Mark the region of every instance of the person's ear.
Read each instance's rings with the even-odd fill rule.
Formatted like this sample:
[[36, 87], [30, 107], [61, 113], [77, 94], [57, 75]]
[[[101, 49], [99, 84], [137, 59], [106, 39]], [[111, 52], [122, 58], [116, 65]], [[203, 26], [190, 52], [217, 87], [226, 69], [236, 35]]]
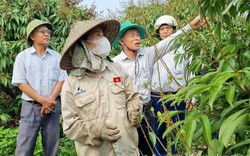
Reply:
[[33, 42], [34, 40], [34, 32], [32, 32], [29, 37]]
[[121, 39], [119, 39], [120, 46], [121, 44], [122, 46], [125, 45], [124, 41]]

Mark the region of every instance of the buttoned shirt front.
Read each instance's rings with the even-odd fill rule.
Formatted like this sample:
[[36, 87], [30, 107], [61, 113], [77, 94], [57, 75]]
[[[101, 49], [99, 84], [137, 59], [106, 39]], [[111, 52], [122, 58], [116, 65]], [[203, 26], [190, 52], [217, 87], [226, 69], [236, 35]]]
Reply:
[[[35, 48], [33, 46], [27, 49], [26, 49], [17, 55], [14, 66], [12, 80], [12, 85], [17, 86], [19, 85], [17, 84], [25, 83], [30, 85], [36, 92], [42, 96], [47, 97], [51, 94], [55, 86], [58, 81], [63, 81], [66, 79], [67, 75], [66, 71], [60, 69], [59, 64], [61, 57], [61, 55], [57, 52], [48, 48], [47, 48], [45, 53], [42, 57], [37, 53]], [[25, 100], [34, 100], [28, 96], [24, 93], [22, 93], [22, 97], [21, 98]]]
[[113, 61], [119, 63], [131, 77], [133, 85], [135, 86], [137, 90], [141, 95], [142, 99], [145, 104], [149, 102], [150, 100], [150, 94], [151, 82], [153, 71], [153, 66], [159, 58], [158, 55], [163, 57], [163, 55], [171, 50], [173, 44], [172, 40], [184, 31], [191, 29], [190, 25], [188, 24], [183, 28], [179, 30], [175, 33], [167, 38], [161, 41], [154, 46], [147, 47], [139, 49], [136, 54], [136, 59], [132, 60], [127, 57], [123, 51], [120, 54], [113, 58]]

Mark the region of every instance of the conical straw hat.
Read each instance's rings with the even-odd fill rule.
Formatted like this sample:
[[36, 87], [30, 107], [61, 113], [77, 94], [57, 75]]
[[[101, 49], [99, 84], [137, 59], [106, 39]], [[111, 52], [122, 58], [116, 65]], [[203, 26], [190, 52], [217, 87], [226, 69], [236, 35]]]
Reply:
[[67, 37], [65, 45], [64, 45], [62, 57], [60, 63], [60, 67], [65, 70], [71, 70], [75, 68], [72, 65], [72, 56], [70, 56], [69, 52], [71, 47], [75, 44], [75, 42], [87, 33], [93, 28], [97, 26], [99, 26], [104, 29], [103, 32], [104, 32], [104, 36], [112, 43], [116, 37], [119, 32], [120, 27], [120, 23], [116, 20], [87, 20], [83, 21], [79, 21], [73, 25], [73, 26], [70, 31], [69, 36]]

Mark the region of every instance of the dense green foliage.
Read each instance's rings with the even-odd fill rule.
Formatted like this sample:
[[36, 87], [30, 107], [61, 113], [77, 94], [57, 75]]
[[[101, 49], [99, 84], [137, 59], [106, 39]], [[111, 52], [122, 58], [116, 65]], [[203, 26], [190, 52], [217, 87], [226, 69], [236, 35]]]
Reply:
[[13, 127], [8, 128], [0, 127], [0, 141], [1, 139], [0, 146], [0, 151], [1, 155], [7, 155], [5, 156], [13, 155], [14, 153], [15, 148], [16, 144], [16, 137], [18, 130], [17, 128], [11, 128]]
[[[142, 41], [143, 45], [152, 45], [159, 41], [154, 37], [154, 32], [153, 25], [156, 18], [164, 14], [170, 14], [177, 18], [180, 28], [198, 14], [200, 14], [202, 18], [207, 17], [209, 22], [208, 26], [198, 30], [185, 33], [177, 38], [175, 42], [176, 47], [183, 45], [187, 55], [177, 55], [176, 60], [187, 59], [192, 56], [192, 63], [185, 69], [191, 71], [197, 75], [190, 80], [187, 86], [180, 89], [176, 95], [167, 95], [162, 98], [166, 101], [172, 100], [177, 104], [182, 100], [189, 100], [195, 97], [195, 109], [187, 113], [187, 116], [185, 120], [174, 124], [166, 130], [163, 136], [170, 137], [173, 129], [178, 127], [178, 125], [183, 125], [178, 130], [178, 134], [172, 143], [170, 139], [168, 145], [175, 144], [182, 149], [178, 151], [179, 156], [185, 153], [195, 154], [199, 151], [206, 155], [221, 155], [225, 154], [230, 155], [250, 155], [250, 97], [249, 99], [250, 90], [250, 16], [249, 12], [250, 8], [250, 2], [247, 0], [238, 0], [234, 1], [228, 0], [198, 0], [172, 0], [166, 5], [153, 1], [152, 5], [138, 6], [132, 5], [125, 10], [125, 16], [121, 21], [130, 21], [141, 25], [145, 27], [147, 31], [147, 37]], [[166, 122], [170, 121], [170, 117], [177, 112], [165, 112], [164, 114], [158, 113], [159, 121]], [[203, 65], [207, 68], [205, 71], [201, 72]], [[152, 141], [156, 139], [152, 134]], [[169, 146], [165, 149], [170, 150]]]
[[[0, 151], [1, 155], [11, 156], [14, 155], [16, 144], [16, 137], [18, 132], [18, 128], [16, 127], [11, 127], [7, 128], [3, 127], [0, 127], [0, 141], [1, 139], [0, 146]], [[60, 142], [58, 152], [58, 156], [64, 156], [68, 155], [72, 156], [76, 156], [78, 154], [76, 154], [74, 142], [70, 140], [64, 136], [62, 136]], [[34, 156], [41, 156], [43, 155], [41, 135], [39, 135], [36, 143], [36, 147], [34, 152]]]

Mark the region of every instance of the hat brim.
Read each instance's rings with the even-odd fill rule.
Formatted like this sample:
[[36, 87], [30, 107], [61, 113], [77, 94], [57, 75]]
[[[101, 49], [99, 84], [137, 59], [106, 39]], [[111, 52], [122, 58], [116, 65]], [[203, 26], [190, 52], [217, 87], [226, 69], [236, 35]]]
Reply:
[[120, 39], [124, 34], [127, 30], [132, 29], [137, 29], [141, 39], [145, 36], [146, 32], [144, 28], [138, 25], [133, 24], [120, 30], [119, 33], [116, 38], [112, 44], [113, 46], [118, 45], [120, 45], [119, 41]]
[[84, 21], [80, 21], [74, 24], [71, 30], [70, 31], [69, 36], [67, 37], [65, 45], [64, 45], [62, 57], [60, 63], [61, 70], [62, 69], [67, 70], [71, 70], [75, 68], [72, 65], [72, 57], [70, 54], [70, 50], [77, 41], [91, 30], [96, 27], [99, 26], [104, 29], [103, 32], [104, 32], [104, 36], [112, 43], [116, 37], [119, 32], [120, 26], [120, 25], [119, 21], [115, 20], [88, 20]]

